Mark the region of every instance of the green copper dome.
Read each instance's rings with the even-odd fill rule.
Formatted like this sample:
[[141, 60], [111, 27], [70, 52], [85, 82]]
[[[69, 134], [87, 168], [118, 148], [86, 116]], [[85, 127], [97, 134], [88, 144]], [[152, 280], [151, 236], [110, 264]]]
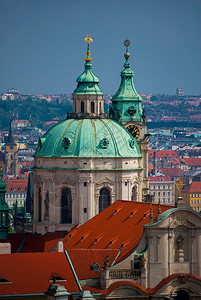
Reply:
[[86, 61], [85, 66], [84, 72], [78, 77], [76, 81], [77, 81], [78, 84], [76, 89], [75, 89], [73, 94], [103, 94], [99, 86], [99, 79], [92, 71], [92, 65], [90, 61]]
[[53, 127], [39, 140], [39, 144], [34, 157], [93, 157], [91, 158], [100, 157], [141, 157], [140, 151], [137, 144], [136, 140], [125, 130], [123, 126], [112, 120], [108, 119], [68, 119], [57, 124]]

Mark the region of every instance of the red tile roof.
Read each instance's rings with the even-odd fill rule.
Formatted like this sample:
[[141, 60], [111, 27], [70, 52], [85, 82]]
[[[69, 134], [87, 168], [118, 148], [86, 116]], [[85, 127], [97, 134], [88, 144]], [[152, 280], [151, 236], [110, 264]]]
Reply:
[[159, 171], [160, 169], [165, 176], [174, 177], [180, 177], [184, 176], [187, 172], [186, 172], [179, 168], [160, 168]]
[[21, 253], [36, 252], [48, 252], [52, 250], [57, 244], [59, 240], [60, 240], [66, 235], [66, 231], [60, 231], [52, 233], [47, 233], [43, 235], [37, 234], [38, 233], [32, 234], [30, 234], [26, 239], [22, 248]]
[[182, 165], [186, 164], [185, 160], [179, 156], [178, 155], [175, 150], [149, 150], [148, 154], [149, 158], [149, 162], [154, 157], [154, 153], [155, 151], [156, 158], [162, 158], [166, 157], [169, 163], [173, 165]]
[[16, 254], [17, 250], [21, 253], [40, 252], [49, 252], [55, 248], [59, 240], [61, 240], [68, 233], [65, 231], [59, 231], [57, 232], [51, 233], [47, 233], [43, 235], [37, 234], [38, 233], [33, 234], [27, 233], [21, 233], [9, 234], [7, 239], [5, 240], [0, 240], [0, 242], [11, 243], [11, 252]]
[[189, 166], [201, 166], [201, 158], [200, 157], [196, 157], [194, 158], [186, 158], [182, 159], [185, 160], [186, 164]]
[[6, 240], [4, 239], [5, 240], [0, 240], [0, 243], [10, 243], [11, 245], [11, 251], [12, 253], [16, 253], [24, 239], [30, 234], [28, 233], [15, 233], [11, 234], [8, 234], [8, 238]]
[[27, 124], [30, 122], [27, 120], [14, 120], [13, 119], [12, 124], [23, 123]]
[[61, 278], [66, 281], [57, 281], [57, 283], [65, 286], [69, 292], [75, 291], [79, 292], [79, 288], [71, 268], [64, 253], [29, 253], [23, 254], [19, 253], [19, 254], [0, 255], [0, 279], [6, 279], [8, 282], [0, 284], [0, 295], [32, 294], [37, 294], [44, 293], [48, 288], [54, 275]]
[[67, 251], [74, 268], [79, 280], [97, 278], [99, 278], [100, 274], [100, 271], [93, 271], [92, 266], [96, 263], [98, 264], [100, 269], [103, 269], [104, 265], [104, 260], [107, 255], [109, 256], [109, 262], [108, 267], [110, 267], [115, 260], [119, 252], [119, 248], [118, 250], [112, 249], [100, 249], [102, 250], [96, 249], [71, 249]]
[[182, 190], [181, 192], [184, 193], [186, 192], [191, 193], [201, 193], [201, 182], [192, 182], [191, 184], [187, 186], [183, 189]]
[[28, 179], [5, 179], [4, 182], [5, 182], [7, 186], [6, 188], [7, 192], [19, 192], [19, 193], [21, 192], [26, 193], [27, 189], [28, 181]]
[[149, 180], [152, 181], [171, 181], [171, 178], [168, 176], [149, 176]]
[[153, 156], [154, 155], [154, 151], [155, 153], [157, 158], [168, 157], [178, 157], [178, 156], [175, 150], [155, 150], [153, 149], [148, 151], [149, 156]]
[[[132, 253], [139, 243], [142, 237], [143, 231], [143, 225], [149, 223], [150, 204], [148, 203], [135, 202], [118, 200], [116, 201], [106, 209], [84, 224], [82, 226], [75, 228], [67, 234], [63, 241], [64, 243], [64, 249], [121, 249], [120, 253], [116, 261], [118, 263], [128, 257]], [[157, 214], [158, 206], [157, 204], [153, 204], [153, 213], [155, 218]], [[172, 207], [164, 205], [160, 207], [163, 212]]]

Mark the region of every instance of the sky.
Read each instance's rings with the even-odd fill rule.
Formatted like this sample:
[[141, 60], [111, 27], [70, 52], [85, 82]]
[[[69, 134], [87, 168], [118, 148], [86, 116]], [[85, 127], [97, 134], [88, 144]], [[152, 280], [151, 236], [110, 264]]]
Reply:
[[0, 0], [0, 92], [5, 92], [12, 87], [19, 89], [21, 93], [56, 94], [72, 93], [76, 87], [76, 79], [83, 71], [87, 45], [84, 39], [89, 32], [94, 42], [90, 44], [93, 72], [100, 78], [100, 87], [104, 94], [114, 94], [118, 89], [120, 82], [120, 74], [123, 69], [125, 48], [123, 44], [124, 40], [129, 39], [131, 43], [129, 50], [131, 67], [135, 74], [134, 79], [136, 90], [140, 93], [148, 93], [157, 94], [162, 93], [171, 95], [175, 94], [177, 88], [183, 88], [186, 95], [201, 95], [201, 0], [67, 0]]

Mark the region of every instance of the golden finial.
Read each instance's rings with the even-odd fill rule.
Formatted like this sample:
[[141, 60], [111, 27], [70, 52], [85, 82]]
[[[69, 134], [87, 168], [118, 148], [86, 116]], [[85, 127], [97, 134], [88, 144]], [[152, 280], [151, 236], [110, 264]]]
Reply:
[[130, 46], [130, 42], [127, 38], [124, 42], [124, 46], [126, 47], [126, 54], [125, 52], [124, 56], [127, 60], [130, 56], [130, 55], [128, 51], [128, 47]]
[[178, 183], [176, 183], [177, 188], [178, 186], [179, 192], [179, 197], [181, 197], [181, 192], [182, 188], [185, 184], [182, 183], [181, 179], [179, 179]]
[[93, 40], [89, 34], [87, 34], [87, 38], [86, 36], [85, 41], [86, 41], [88, 45], [87, 46], [87, 58], [86, 56], [85, 61], [91, 61], [92, 59], [90, 57], [89, 45], [92, 41], [93, 43]]
[[88, 33], [87, 36], [85, 39], [85, 41], [89, 44], [91, 42], [93, 42], [93, 40]]

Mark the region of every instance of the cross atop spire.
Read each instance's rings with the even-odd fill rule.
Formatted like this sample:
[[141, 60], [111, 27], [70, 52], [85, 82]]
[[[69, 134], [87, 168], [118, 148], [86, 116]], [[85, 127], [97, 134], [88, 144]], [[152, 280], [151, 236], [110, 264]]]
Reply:
[[93, 43], [93, 40], [89, 34], [88, 33], [85, 39], [85, 41], [86, 41], [88, 45], [87, 46], [87, 57], [85, 59], [86, 62], [90, 62], [92, 59], [91, 57], [90, 59], [90, 54], [89, 45], [92, 41]]
[[179, 197], [181, 197], [181, 192], [182, 188], [184, 185], [181, 180], [181, 179], [177, 182], [179, 183], [176, 183], [177, 188], [178, 186], [179, 192]]

